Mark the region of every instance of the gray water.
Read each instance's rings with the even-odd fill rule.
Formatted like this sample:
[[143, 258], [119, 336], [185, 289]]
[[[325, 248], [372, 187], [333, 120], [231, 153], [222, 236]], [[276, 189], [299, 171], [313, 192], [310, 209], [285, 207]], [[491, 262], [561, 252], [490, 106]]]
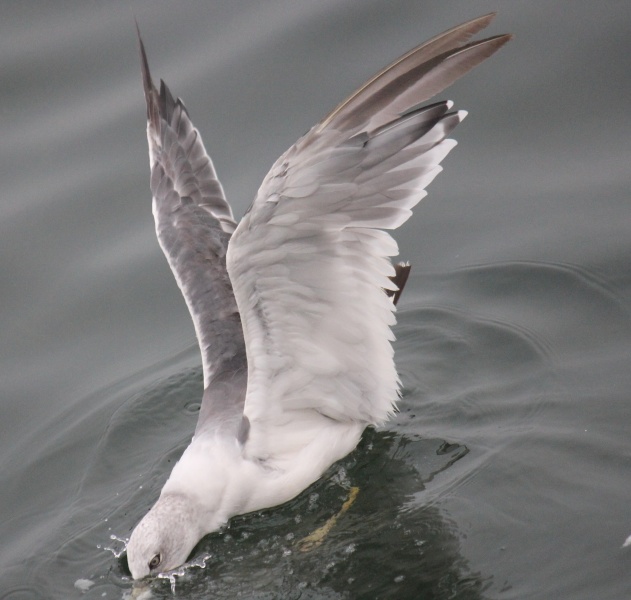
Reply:
[[[631, 547], [622, 547], [631, 530], [631, 168], [631, 119], [627, 111], [631, 89], [631, 3], [620, 1], [416, 1], [150, 2], [3, 2], [0, 24], [0, 504], [0, 599], [125, 598], [131, 591], [120, 542], [149, 507], [193, 430], [201, 391], [201, 369], [190, 318], [154, 236], [150, 205], [144, 111], [133, 19], [138, 17], [154, 72], [182, 96], [205, 140], [237, 215], [242, 214], [274, 159], [357, 85], [407, 49], [450, 26], [495, 9], [500, 13], [490, 33], [516, 33], [508, 47], [443, 94], [471, 113], [455, 133], [459, 143], [412, 218], [395, 236], [414, 270], [398, 312], [396, 362], [404, 385], [399, 415], [381, 430], [367, 432], [359, 448], [308, 490], [286, 506], [234, 519], [227, 531], [205, 538], [196, 551], [207, 566], [189, 569], [172, 590], [167, 579], [151, 583], [153, 597], [205, 598], [620, 599], [631, 597]], [[361, 488], [357, 499], [318, 548], [303, 554], [295, 544], [339, 510], [351, 485]]]

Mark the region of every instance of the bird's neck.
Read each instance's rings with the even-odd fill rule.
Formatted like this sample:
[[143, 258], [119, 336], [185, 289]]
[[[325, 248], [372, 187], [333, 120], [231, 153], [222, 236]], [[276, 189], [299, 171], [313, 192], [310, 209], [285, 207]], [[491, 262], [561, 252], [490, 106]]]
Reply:
[[232, 516], [240, 513], [240, 506], [243, 502], [242, 497], [235, 493], [235, 477], [241, 472], [241, 452], [237, 440], [220, 436], [208, 435], [202, 435], [194, 437], [174, 468], [160, 495], [171, 494], [184, 494], [191, 498], [203, 509], [200, 513], [201, 520], [200, 529], [205, 533], [217, 530]]

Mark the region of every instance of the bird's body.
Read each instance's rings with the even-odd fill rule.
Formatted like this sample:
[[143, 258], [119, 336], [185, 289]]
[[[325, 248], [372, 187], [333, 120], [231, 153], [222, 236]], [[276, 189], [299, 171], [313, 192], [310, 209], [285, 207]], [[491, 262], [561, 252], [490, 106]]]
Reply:
[[297, 424], [304, 439], [266, 460], [255, 457], [250, 458], [234, 440], [219, 437], [194, 439], [185, 451], [162, 490], [162, 495], [176, 495], [184, 491], [201, 506], [208, 505], [211, 498], [214, 502], [213, 515], [202, 519], [201, 527], [205, 534], [215, 530], [233, 516], [272, 507], [290, 500], [319, 478], [329, 466], [346, 455], [356, 447], [365, 426], [358, 424], [334, 423], [321, 422], [304, 427], [304, 423]]
[[203, 536], [218, 529], [233, 516], [274, 506], [292, 499], [322, 475], [330, 465], [354, 450], [366, 426], [384, 422], [394, 411], [399, 385], [391, 346], [394, 303], [407, 277], [407, 266], [394, 269], [389, 258], [399, 253], [395, 242], [383, 229], [395, 229], [407, 219], [440, 168], [439, 164], [456, 143], [446, 137], [465, 115], [464, 111], [450, 112], [451, 102], [416, 107], [495, 52], [510, 36], [497, 36], [466, 45], [468, 38], [491, 22], [490, 14], [452, 29], [419, 46], [382, 71], [339, 106], [278, 159], [263, 182], [250, 209], [237, 226], [206, 150], [181, 101], [173, 98], [164, 83], [155, 89], [141, 41], [141, 52], [147, 113], [153, 211], [158, 239], [190, 310], [201, 350], [204, 375], [204, 393], [194, 437], [173, 470], [156, 504], [136, 527], [127, 546], [129, 568], [135, 579], [180, 566]]

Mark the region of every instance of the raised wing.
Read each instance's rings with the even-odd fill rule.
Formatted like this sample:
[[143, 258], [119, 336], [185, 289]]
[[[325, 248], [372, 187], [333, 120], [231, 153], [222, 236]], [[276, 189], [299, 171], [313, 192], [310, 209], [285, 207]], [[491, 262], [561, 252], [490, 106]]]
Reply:
[[197, 129], [193, 125], [181, 100], [175, 100], [163, 81], [158, 92], [152, 81], [143, 44], [138, 31], [148, 121], [147, 130], [151, 171], [151, 189], [153, 196], [153, 211], [158, 240], [185, 299], [193, 321], [202, 356], [205, 390], [196, 433], [208, 427], [220, 427], [228, 421], [238, 424], [241, 420], [246, 385], [247, 367], [242, 327], [231, 284], [226, 269], [226, 254], [229, 238], [237, 225]]
[[249, 368], [245, 413], [252, 423], [269, 431], [311, 410], [335, 420], [382, 423], [394, 409], [399, 383], [393, 360], [391, 325], [395, 322], [393, 303], [384, 290], [393, 289], [390, 257], [399, 253], [395, 242], [383, 229], [394, 229], [410, 217], [412, 209], [425, 194], [424, 189], [441, 169], [439, 164], [456, 142], [445, 138], [466, 114], [451, 111], [451, 102], [440, 102], [420, 109], [415, 107], [495, 52], [511, 36], [499, 36], [462, 46], [469, 36], [491, 22], [491, 14], [457, 27], [411, 51], [374, 77], [280, 157], [266, 177], [251, 208], [237, 228], [228, 246], [228, 268], [244, 326]]

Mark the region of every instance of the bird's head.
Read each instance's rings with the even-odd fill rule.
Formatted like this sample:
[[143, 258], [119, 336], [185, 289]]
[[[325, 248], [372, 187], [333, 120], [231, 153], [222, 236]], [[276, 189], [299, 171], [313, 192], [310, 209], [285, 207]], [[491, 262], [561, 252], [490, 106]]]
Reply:
[[167, 494], [161, 497], [135, 528], [127, 545], [127, 555], [128, 565], [133, 579], [139, 579], [174, 569], [185, 563], [194, 547], [204, 534], [200, 526], [201, 510], [190, 499], [183, 495]]

